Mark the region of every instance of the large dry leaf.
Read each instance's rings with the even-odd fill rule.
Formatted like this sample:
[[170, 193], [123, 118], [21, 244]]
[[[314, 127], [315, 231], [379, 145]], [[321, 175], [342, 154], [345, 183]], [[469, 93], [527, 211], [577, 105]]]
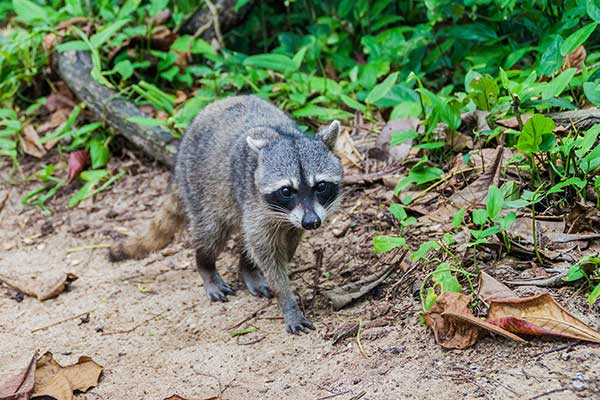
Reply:
[[488, 304], [492, 301], [499, 300], [506, 298], [517, 298], [518, 296], [509, 288], [485, 272], [481, 270], [479, 281], [479, 289], [478, 296], [484, 303]]
[[558, 336], [600, 343], [600, 333], [594, 330], [575, 317], [561, 306], [548, 294], [541, 295], [524, 298], [503, 299], [498, 301], [491, 301], [487, 321], [514, 333], [519, 333], [531, 335], [545, 335]]
[[25, 153], [37, 158], [42, 158], [46, 154], [46, 150], [39, 142], [40, 139], [34, 127], [30, 125], [24, 126], [21, 144]]
[[58, 400], [69, 400], [73, 399], [73, 393], [75, 390], [85, 392], [90, 388], [97, 386], [99, 378], [104, 368], [95, 362], [90, 357], [84, 356], [80, 357], [77, 363], [69, 366], [63, 367], [53, 359], [52, 353], [46, 352], [37, 362], [33, 397], [42, 396], [50, 396]]
[[67, 286], [78, 278], [74, 273], [52, 273], [51, 274], [39, 276], [35, 279], [32, 277], [16, 277], [0, 274], [0, 280], [10, 286], [20, 291], [29, 296], [34, 297], [41, 301], [53, 298], [57, 296], [64, 291]]
[[362, 162], [364, 157], [362, 155], [357, 149], [352, 139], [347, 131], [343, 131], [339, 136], [336, 143], [335, 152], [341, 159], [344, 169], [354, 166], [362, 169]]
[[[482, 333], [480, 328], [470, 323], [457, 319], [454, 315], [472, 315], [472, 311], [470, 307], [471, 298], [465, 294], [450, 292], [444, 292], [437, 298], [435, 302], [429, 310], [423, 314], [426, 324], [432, 328], [435, 336], [436, 342], [445, 348], [452, 349], [464, 349], [471, 346], [478, 340]], [[452, 313], [453, 316], [443, 315], [448, 312]]]
[[396, 145], [391, 145], [392, 133], [395, 132], [402, 132], [410, 130], [416, 130], [419, 124], [419, 120], [415, 118], [407, 118], [405, 119], [391, 120], [383, 127], [382, 132], [377, 138], [375, 143], [375, 147], [369, 150], [370, 155], [376, 151], [381, 152], [384, 160], [396, 162], [404, 161], [409, 156], [412, 146], [412, 140]]
[[0, 382], [0, 400], [27, 400], [30, 398], [34, 385], [35, 368], [37, 357], [37, 353], [33, 355], [33, 356], [28, 366], [23, 370], [17, 374], [6, 377], [1, 377]]
[[513, 340], [521, 342], [525, 342], [523, 339], [499, 327], [489, 323], [482, 319], [475, 317], [470, 306], [471, 297], [460, 293], [450, 292], [444, 292], [436, 300], [431, 309], [424, 313], [423, 316], [428, 326], [430, 326], [434, 332], [436, 342], [445, 348], [452, 349], [464, 349], [473, 345], [482, 336], [487, 332], [492, 332]]
[[573, 51], [565, 56], [564, 59], [563, 65], [561, 69], [563, 71], [569, 68], [581, 68], [586, 59], [587, 55], [586, 51], [583, 45], [580, 45]]

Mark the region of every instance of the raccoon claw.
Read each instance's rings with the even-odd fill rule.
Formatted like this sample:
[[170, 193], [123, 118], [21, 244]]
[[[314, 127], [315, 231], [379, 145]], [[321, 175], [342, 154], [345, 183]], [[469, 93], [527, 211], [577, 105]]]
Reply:
[[208, 297], [211, 301], [215, 301], [226, 302], [228, 301], [227, 295], [235, 295], [235, 291], [226, 284], [227, 283], [221, 282], [216, 283], [212, 282], [205, 282], [205, 289]]
[[301, 314], [295, 316], [289, 320], [286, 319], [286, 330], [289, 334], [298, 335], [301, 333], [309, 334], [309, 330], [315, 330], [315, 328], [311, 321], [307, 319]]
[[262, 273], [257, 269], [250, 271], [242, 271], [242, 278], [246, 286], [251, 294], [257, 297], [273, 298], [273, 293], [269, 287]]

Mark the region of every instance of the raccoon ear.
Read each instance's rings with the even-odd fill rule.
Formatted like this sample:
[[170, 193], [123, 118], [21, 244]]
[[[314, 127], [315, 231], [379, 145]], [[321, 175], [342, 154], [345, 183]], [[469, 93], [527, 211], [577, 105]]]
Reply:
[[268, 140], [261, 138], [255, 138], [250, 135], [246, 137], [246, 141], [248, 145], [251, 149], [257, 153], [262, 149], [268, 144]]
[[328, 126], [320, 129], [316, 135], [316, 137], [324, 143], [330, 150], [334, 149], [339, 134], [340, 128], [340, 121], [335, 120]]

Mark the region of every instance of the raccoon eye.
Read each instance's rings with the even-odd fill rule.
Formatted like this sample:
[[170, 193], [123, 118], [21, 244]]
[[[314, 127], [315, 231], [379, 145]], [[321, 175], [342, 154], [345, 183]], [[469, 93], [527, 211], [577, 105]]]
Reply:
[[279, 191], [282, 197], [287, 198], [291, 197], [293, 193], [293, 189], [291, 187], [287, 186], [280, 188]]
[[318, 183], [317, 182], [316, 188], [315, 186], [317, 192], [320, 193], [321, 193], [325, 192], [328, 188], [329, 187], [327, 182], [322, 181]]

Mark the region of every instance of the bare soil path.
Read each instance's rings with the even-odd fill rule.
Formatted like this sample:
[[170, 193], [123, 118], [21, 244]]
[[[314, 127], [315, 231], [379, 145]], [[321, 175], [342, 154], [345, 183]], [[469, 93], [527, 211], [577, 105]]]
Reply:
[[[389, 293], [398, 275], [393, 274], [385, 283], [362, 300], [338, 312], [332, 311], [320, 293], [321, 289], [355, 280], [385, 266], [385, 260], [374, 257], [370, 251], [370, 236], [388, 227], [382, 205], [386, 203], [386, 190], [350, 190], [341, 211], [331, 225], [304, 240], [295, 259], [293, 280], [317, 329], [309, 335], [295, 337], [286, 334], [276, 304], [252, 297], [237, 280], [235, 251], [229, 251], [220, 258], [218, 266], [226, 279], [237, 287], [239, 293], [226, 304], [213, 304], [205, 297], [200, 278], [193, 265], [193, 253], [184, 237], [146, 260], [109, 264], [104, 247], [68, 253], [72, 249], [84, 246], [109, 244], [123, 235], [139, 230], [160, 204], [167, 187], [168, 173], [157, 167], [137, 164], [129, 168], [133, 172], [108, 191], [72, 210], [63, 205], [72, 192], [64, 193], [49, 204], [57, 212], [50, 217], [20, 205], [20, 197], [34, 186], [11, 186], [4, 184], [0, 189], [9, 196], [0, 215], [0, 273], [18, 275], [36, 274], [41, 279], [52, 271], [73, 272], [80, 278], [56, 299], [40, 302], [0, 284], [0, 374], [25, 367], [33, 352], [51, 350], [62, 364], [74, 363], [80, 355], [88, 355], [106, 368], [99, 385], [78, 399], [163, 399], [176, 393], [188, 398], [257, 399], [555, 399], [600, 399], [600, 346], [562, 341], [534, 340], [526, 346], [490, 336], [466, 351], [445, 351], [435, 344], [432, 333], [418, 322], [420, 304], [410, 280], [395, 293]], [[566, 306], [595, 328], [600, 328], [600, 316], [589, 311], [568, 287], [557, 291]], [[359, 321], [373, 327], [362, 330], [363, 355], [353, 335], [333, 345], [336, 330]], [[315, 272], [315, 248], [325, 249], [323, 271]], [[257, 327], [255, 332], [236, 338], [229, 334], [248, 327]]]

